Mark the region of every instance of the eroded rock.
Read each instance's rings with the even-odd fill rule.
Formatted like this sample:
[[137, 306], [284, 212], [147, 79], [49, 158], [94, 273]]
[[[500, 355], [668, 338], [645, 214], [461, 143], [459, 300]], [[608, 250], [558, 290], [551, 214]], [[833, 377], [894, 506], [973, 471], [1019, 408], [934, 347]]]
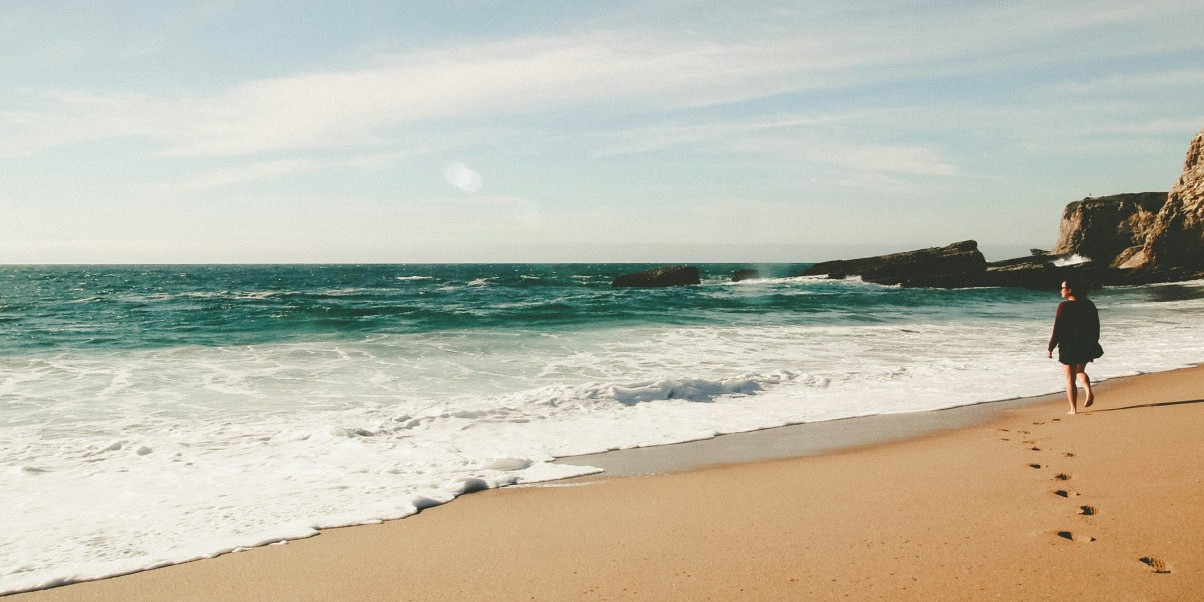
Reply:
[[696, 267], [683, 265], [651, 268], [650, 270], [618, 276], [612, 283], [612, 287], [663, 287], [701, 284], [699, 271]]

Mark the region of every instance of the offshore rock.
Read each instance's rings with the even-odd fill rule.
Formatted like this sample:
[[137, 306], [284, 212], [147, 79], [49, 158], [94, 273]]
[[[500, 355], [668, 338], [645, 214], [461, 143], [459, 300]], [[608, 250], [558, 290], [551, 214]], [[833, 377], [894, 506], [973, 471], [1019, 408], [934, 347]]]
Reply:
[[1067, 255], [1075, 254], [1109, 265], [1123, 253], [1127, 259], [1131, 255], [1133, 246], [1139, 247], [1144, 244], [1154, 225], [1156, 217], [1167, 201], [1167, 192], [1144, 192], [1089, 198], [1069, 203], [1063, 212], [1058, 240], [1050, 254]]
[[1120, 265], [1124, 268], [1140, 268], [1145, 270], [1172, 273], [1197, 272], [1204, 270], [1204, 129], [1193, 138], [1186, 155], [1183, 172], [1168, 195], [1166, 202], [1159, 213], [1143, 246], [1139, 251], [1135, 251]]
[[888, 285], [900, 285], [908, 287], [928, 287], [951, 288], [971, 286], [978, 286], [987, 267], [985, 259], [977, 247], [976, 241], [968, 240], [946, 246], [858, 259], [830, 261], [816, 264], [805, 271], [802, 275], [826, 275], [830, 278], [844, 278], [850, 276], [860, 276], [864, 281]]
[[737, 282], [745, 280], [760, 278], [760, 274], [758, 270], [752, 269], [739, 269], [734, 272], [731, 279], [732, 282]]
[[1072, 277], [1090, 288], [1119, 282], [1121, 272], [1098, 262], [1090, 261], [1066, 265], [1058, 265], [1059, 260], [1066, 260], [1068, 256], [1031, 256], [989, 263], [977, 286], [1022, 288], [1055, 291], [1059, 289], [1062, 281]]
[[612, 283], [612, 287], [665, 287], [685, 285], [694, 285], [701, 284], [699, 270], [695, 267], [683, 265], [655, 268], [640, 272], [622, 275], [618, 276]]

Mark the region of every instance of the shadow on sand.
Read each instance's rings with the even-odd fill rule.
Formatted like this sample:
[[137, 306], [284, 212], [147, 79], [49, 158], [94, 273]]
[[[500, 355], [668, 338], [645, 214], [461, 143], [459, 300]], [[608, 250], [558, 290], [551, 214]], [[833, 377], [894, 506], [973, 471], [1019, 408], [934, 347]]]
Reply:
[[1197, 399], [1195, 400], [1186, 400], [1133, 405], [1121, 407], [1108, 408], [1093, 411], [1097, 412], [1103, 412], [1149, 408], [1204, 403], [1204, 399]]

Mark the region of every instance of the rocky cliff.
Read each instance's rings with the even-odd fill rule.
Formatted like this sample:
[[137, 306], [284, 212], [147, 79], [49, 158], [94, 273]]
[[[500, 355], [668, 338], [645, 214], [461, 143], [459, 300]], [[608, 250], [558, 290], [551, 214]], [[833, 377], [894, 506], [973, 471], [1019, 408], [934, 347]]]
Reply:
[[1076, 254], [1107, 265], [1127, 249], [1143, 246], [1149, 236], [1159, 212], [1166, 203], [1168, 196], [1166, 192], [1147, 192], [1088, 198], [1068, 204], [1063, 213], [1058, 241], [1050, 253], [1054, 255], [1065, 255]]
[[1183, 173], [1170, 192], [1166, 202], [1158, 213], [1143, 247], [1122, 263], [1121, 267], [1159, 271], [1176, 270], [1204, 270], [1204, 129], [1192, 139], [1186, 156]]

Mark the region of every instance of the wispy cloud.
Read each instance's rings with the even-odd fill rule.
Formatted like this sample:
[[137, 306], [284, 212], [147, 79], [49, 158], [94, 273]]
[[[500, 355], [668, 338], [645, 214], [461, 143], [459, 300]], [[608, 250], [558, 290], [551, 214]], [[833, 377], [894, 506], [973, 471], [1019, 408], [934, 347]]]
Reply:
[[828, 69], [860, 60], [803, 40], [724, 44], [689, 42], [604, 32], [564, 37], [543, 37], [378, 57], [371, 67], [251, 81], [210, 97], [181, 97], [53, 91], [44, 96], [48, 110], [8, 111], [1, 116], [21, 139], [0, 147], [7, 155], [66, 143], [118, 137], [154, 138], [162, 142], [171, 155], [236, 155], [297, 148], [379, 144], [392, 128], [423, 119], [527, 111], [565, 105], [593, 105], [635, 98], [641, 106], [698, 106], [775, 94], [800, 87], [796, 77], [804, 71]]
[[622, 142], [605, 143], [598, 156], [645, 153], [670, 148], [680, 152], [761, 156], [771, 155], [794, 163], [803, 162], [837, 167], [846, 172], [856, 173], [862, 182], [870, 173], [883, 175], [875, 182], [897, 184], [897, 179], [887, 178], [886, 174], [903, 175], [950, 176], [957, 173], [955, 166], [936, 149], [925, 146], [842, 141], [836, 131], [843, 132], [846, 139], [852, 129], [871, 130], [878, 125], [917, 116], [915, 109], [879, 109], [812, 115], [781, 115], [770, 118], [719, 121], [681, 125], [674, 124], [606, 133], [602, 138]]
[[253, 162], [202, 171], [193, 175], [166, 181], [150, 182], [135, 186], [135, 191], [162, 193], [188, 193], [272, 180], [303, 174], [338, 169], [353, 169], [361, 171], [371, 171], [378, 170], [398, 161], [421, 153], [417, 152], [396, 152], [362, 155], [339, 159], [287, 159]]
[[795, 130], [863, 119], [868, 114], [882, 111], [851, 111], [827, 114], [811, 115], [783, 115], [750, 119], [668, 124], [603, 132], [599, 137], [603, 140], [601, 148], [594, 154], [599, 157], [645, 153], [673, 147], [692, 146], [704, 147], [712, 151], [722, 151], [725, 146], [731, 150], [748, 149], [740, 141], [752, 137], [770, 135], [776, 132]]
[[933, 149], [915, 146], [902, 145], [846, 144], [825, 144], [804, 149], [803, 155], [810, 160], [860, 172], [921, 175], [934, 176], [948, 176], [956, 173], [955, 167], [944, 159]]
[[1147, 94], [1185, 88], [1197, 90], [1204, 86], [1204, 69], [1199, 68], [1146, 71], [1136, 73], [1119, 73], [1090, 79], [1066, 81], [1051, 85], [1034, 92], [1037, 96], [1048, 97], [1095, 95], [1103, 93], [1112, 94]]
[[[163, 153], [182, 156], [239, 156], [298, 149], [343, 147], [384, 148], [407, 126], [421, 121], [451, 118], [481, 122], [491, 116], [575, 109], [644, 113], [710, 106], [808, 90], [986, 70], [1060, 61], [1048, 44], [1062, 36], [1097, 28], [1148, 25], [1146, 15], [1117, 2], [1099, 1], [1086, 8], [1056, 5], [988, 6], [866, 10], [853, 7], [816, 14], [776, 10], [772, 36], [728, 35], [711, 23], [704, 29], [711, 34], [650, 33], [651, 29], [596, 29], [582, 33], [453, 44], [444, 47], [375, 55], [353, 67], [246, 81], [210, 95], [164, 95], [52, 90], [24, 100], [25, 108], [0, 109], [0, 121], [6, 129], [0, 156], [29, 154], [64, 144], [120, 138], [155, 140]], [[1078, 48], [1077, 52], [1143, 52], [1128, 45], [1097, 42]], [[658, 144], [671, 145], [701, 135], [684, 129]], [[1158, 10], [1173, 13], [1191, 10], [1182, 3], [1164, 1]], [[614, 144], [602, 154], [640, 152], [639, 146]], [[1191, 41], [1156, 39], [1151, 44], [1191, 46]]]

